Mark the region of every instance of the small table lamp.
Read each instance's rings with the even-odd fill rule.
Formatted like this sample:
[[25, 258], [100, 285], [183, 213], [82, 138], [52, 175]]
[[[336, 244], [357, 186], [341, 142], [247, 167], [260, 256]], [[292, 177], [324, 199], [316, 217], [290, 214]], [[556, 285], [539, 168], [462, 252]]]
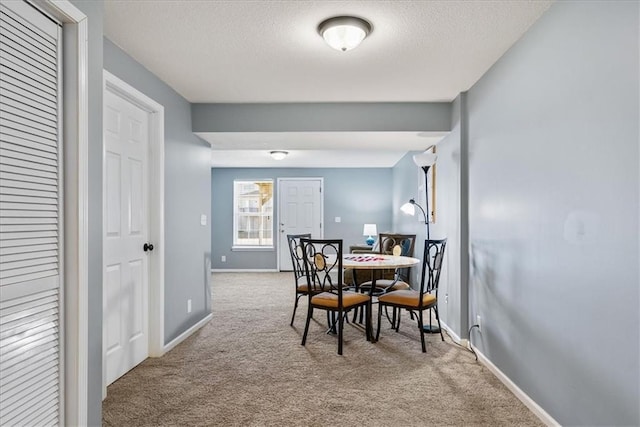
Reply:
[[377, 235], [377, 228], [376, 224], [364, 224], [363, 232], [363, 236], [369, 236], [366, 240], [366, 244], [370, 246], [374, 245], [375, 239], [371, 236], [376, 235]]

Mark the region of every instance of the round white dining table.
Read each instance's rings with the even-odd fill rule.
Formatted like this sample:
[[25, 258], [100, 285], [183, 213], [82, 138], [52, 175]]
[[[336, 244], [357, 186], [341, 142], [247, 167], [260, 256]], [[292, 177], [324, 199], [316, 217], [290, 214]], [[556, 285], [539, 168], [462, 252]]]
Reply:
[[419, 259], [411, 257], [380, 254], [343, 254], [343, 268], [349, 268], [361, 270], [394, 269], [412, 267], [421, 262]]
[[[371, 278], [372, 283], [368, 294], [372, 297], [375, 290], [376, 276], [373, 272], [375, 270], [405, 268], [412, 267], [420, 263], [419, 259], [411, 257], [382, 254], [343, 254], [343, 268], [349, 268], [357, 270], [368, 270], [372, 271]], [[371, 337], [371, 341], [375, 342], [372, 329], [368, 333]], [[354, 312], [354, 322], [356, 319], [356, 315]]]

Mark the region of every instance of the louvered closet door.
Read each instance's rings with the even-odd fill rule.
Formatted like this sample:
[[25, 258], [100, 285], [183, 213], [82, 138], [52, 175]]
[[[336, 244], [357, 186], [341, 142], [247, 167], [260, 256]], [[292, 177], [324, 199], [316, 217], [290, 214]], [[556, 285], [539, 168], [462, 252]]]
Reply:
[[59, 124], [59, 49], [60, 27], [29, 4], [19, 1], [2, 1], [0, 5], [0, 302], [0, 425], [38, 426], [61, 423], [61, 286], [62, 234]]

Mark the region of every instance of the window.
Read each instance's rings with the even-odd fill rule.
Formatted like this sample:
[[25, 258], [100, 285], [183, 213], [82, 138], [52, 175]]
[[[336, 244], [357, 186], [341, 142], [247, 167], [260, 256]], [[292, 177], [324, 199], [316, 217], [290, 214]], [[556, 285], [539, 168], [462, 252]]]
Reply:
[[249, 181], [243, 181], [235, 180], [234, 185], [234, 214], [233, 247], [273, 247], [273, 180]]

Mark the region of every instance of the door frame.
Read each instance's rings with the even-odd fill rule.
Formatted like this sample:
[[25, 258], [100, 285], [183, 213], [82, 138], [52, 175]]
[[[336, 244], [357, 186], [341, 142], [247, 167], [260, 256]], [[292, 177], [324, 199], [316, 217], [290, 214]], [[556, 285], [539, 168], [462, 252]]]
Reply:
[[276, 226], [277, 236], [278, 236], [276, 249], [277, 257], [277, 271], [280, 271], [281, 265], [280, 231], [279, 229], [281, 221], [280, 222], [281, 214], [280, 210], [281, 192], [281, 183], [284, 181], [311, 181], [320, 180], [320, 219], [321, 221], [320, 234], [319, 238], [324, 238], [325, 221], [324, 220], [324, 177], [278, 177], [277, 180], [277, 219]]
[[89, 267], [88, 260], [89, 238], [88, 190], [89, 184], [88, 173], [89, 121], [88, 87], [88, 17], [68, 0], [28, 0], [32, 4], [49, 14], [62, 24], [64, 53], [62, 60], [62, 68], [64, 83], [62, 89], [62, 115], [63, 155], [62, 165], [63, 185], [62, 189], [63, 199], [62, 217], [64, 222], [64, 252], [62, 257], [64, 281], [61, 290], [61, 311], [63, 318], [61, 326], [61, 384], [60, 425], [87, 425], [88, 421], [89, 341], [88, 333], [89, 313]]
[[[103, 94], [108, 91], [131, 102], [149, 113], [149, 130], [148, 163], [149, 167], [148, 184], [149, 239], [154, 245], [154, 250], [149, 254], [148, 318], [148, 345], [149, 357], [161, 357], [164, 353], [164, 179], [164, 107], [155, 101], [106, 70], [103, 70]], [[103, 400], [107, 395], [106, 373], [106, 344], [105, 325], [103, 323], [102, 373]], [[106, 155], [105, 145], [103, 140], [103, 172]], [[103, 271], [103, 309], [105, 300], [104, 271]], [[103, 190], [103, 213], [105, 204], [105, 194]], [[103, 260], [101, 268], [105, 267]]]

